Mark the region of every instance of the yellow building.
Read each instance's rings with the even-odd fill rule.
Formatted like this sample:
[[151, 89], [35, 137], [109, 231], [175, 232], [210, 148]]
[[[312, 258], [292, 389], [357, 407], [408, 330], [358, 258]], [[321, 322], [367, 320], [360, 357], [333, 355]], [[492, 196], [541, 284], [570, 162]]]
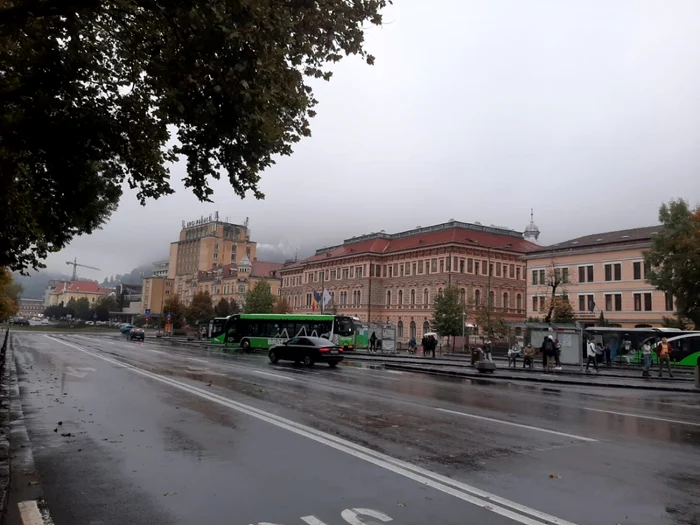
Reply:
[[94, 305], [100, 299], [113, 293], [112, 289], [100, 287], [97, 282], [91, 281], [70, 281], [59, 283], [49, 294], [49, 306], [53, 306], [61, 304], [66, 305], [72, 299], [77, 300], [83, 298], [87, 299], [90, 305]]
[[174, 280], [163, 277], [152, 277], [143, 279], [142, 284], [141, 314], [145, 316], [146, 310], [150, 310], [151, 316], [159, 317], [162, 313], [164, 303], [169, 299], [174, 292]]

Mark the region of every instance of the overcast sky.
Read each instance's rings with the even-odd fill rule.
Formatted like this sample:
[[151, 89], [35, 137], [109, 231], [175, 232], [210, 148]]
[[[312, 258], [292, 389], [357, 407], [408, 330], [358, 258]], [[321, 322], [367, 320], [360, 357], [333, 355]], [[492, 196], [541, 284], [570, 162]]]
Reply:
[[74, 258], [103, 271], [81, 273], [86, 278], [126, 272], [135, 266], [167, 256], [170, 242], [176, 240], [182, 221], [219, 211], [221, 217], [241, 224], [249, 216], [253, 239], [259, 243], [259, 258], [308, 253], [318, 247], [340, 243], [347, 237], [382, 230], [393, 232], [455, 219], [525, 229], [532, 206], [545, 245], [588, 233], [655, 224], [660, 202], [680, 196], [697, 203], [700, 198], [700, 3], [696, 0], [434, 0], [395, 0], [395, 5], [385, 11], [385, 26], [367, 31], [367, 49], [378, 58], [373, 68], [352, 57], [336, 65], [331, 82], [317, 85], [318, 115], [312, 122], [312, 136], [300, 143], [292, 157], [284, 157], [261, 177], [265, 201], [236, 198], [225, 182], [215, 183], [215, 204], [200, 204], [181, 184], [183, 165], [172, 166], [172, 178], [176, 194], [141, 207], [130, 192], [125, 195], [118, 211], [102, 231], [79, 239], [48, 260], [49, 270], [69, 270], [64, 261]]

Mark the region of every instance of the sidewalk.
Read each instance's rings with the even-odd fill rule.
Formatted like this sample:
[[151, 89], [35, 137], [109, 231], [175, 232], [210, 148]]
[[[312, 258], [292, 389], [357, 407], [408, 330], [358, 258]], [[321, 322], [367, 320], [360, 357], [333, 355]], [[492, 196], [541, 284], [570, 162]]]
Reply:
[[363, 351], [355, 351], [346, 353], [345, 360], [382, 363], [386, 369], [399, 370], [436, 375], [486, 380], [503, 380], [530, 381], [543, 383], [581, 385], [618, 388], [627, 388], [694, 393], [700, 394], [700, 390], [694, 386], [694, 370], [674, 370], [674, 379], [666, 375], [662, 378], [656, 377], [656, 369], [652, 369], [652, 378], [646, 379], [641, 378], [641, 369], [601, 368], [598, 374], [592, 369], [588, 374], [578, 366], [565, 365], [563, 370], [552, 373], [544, 373], [536, 361], [535, 369], [523, 369], [521, 360], [517, 368], [507, 367], [507, 361], [496, 362], [497, 370], [493, 373], [481, 373], [471, 366], [467, 358], [428, 358], [391, 354], [369, 354]]

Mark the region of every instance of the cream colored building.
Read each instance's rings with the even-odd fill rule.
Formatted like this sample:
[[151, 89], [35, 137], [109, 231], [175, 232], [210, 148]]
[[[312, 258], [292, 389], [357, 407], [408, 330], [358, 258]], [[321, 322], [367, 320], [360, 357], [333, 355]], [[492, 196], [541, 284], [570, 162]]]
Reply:
[[634, 327], [661, 326], [662, 317], [674, 315], [674, 301], [670, 295], [656, 289], [645, 280], [646, 270], [643, 258], [643, 252], [651, 248], [651, 238], [662, 226], [656, 226], [589, 235], [538, 249], [526, 255], [528, 280], [527, 285], [527, 317], [545, 317], [547, 300], [552, 292], [546, 283], [555, 270], [565, 282], [557, 292], [557, 295], [566, 295], [575, 312], [576, 319], [586, 326], [596, 325], [602, 310], [606, 320], [611, 324], [627, 328]]
[[140, 314], [145, 315], [146, 310], [150, 310], [151, 317], [159, 317], [163, 312], [163, 305], [174, 293], [174, 280], [166, 277], [151, 277], [143, 279], [142, 284], [142, 290], [141, 309]]
[[[342, 245], [317, 250], [314, 255], [302, 261], [287, 264], [281, 269], [282, 283], [281, 295], [287, 297], [294, 312], [305, 313], [318, 312], [313, 301], [314, 294], [327, 289], [332, 298], [330, 311], [355, 316], [366, 322], [392, 322], [396, 325], [398, 341], [406, 342], [412, 335], [418, 339], [431, 328], [434, 300], [449, 285], [458, 287], [465, 302], [481, 304], [490, 296], [493, 310], [506, 321], [524, 321], [526, 311], [525, 296], [526, 290], [524, 253], [540, 247], [527, 239], [535, 239], [540, 231], [531, 230], [526, 239], [522, 233], [503, 228], [454, 221], [394, 234], [374, 233], [345, 240]], [[473, 314], [467, 311], [467, 321], [474, 323]]]
[[114, 293], [114, 290], [107, 288], [101, 288], [96, 281], [69, 281], [67, 282], [61, 282], [56, 285], [54, 289], [49, 292], [49, 302], [48, 306], [54, 306], [63, 303], [64, 307], [72, 299], [77, 300], [81, 298], [87, 299], [91, 306], [98, 302], [101, 298]]

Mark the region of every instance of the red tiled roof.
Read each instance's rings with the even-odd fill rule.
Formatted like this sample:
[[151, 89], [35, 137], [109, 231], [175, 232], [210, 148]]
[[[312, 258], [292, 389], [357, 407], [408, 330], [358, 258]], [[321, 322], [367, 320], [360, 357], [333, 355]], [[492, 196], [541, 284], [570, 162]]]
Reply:
[[[379, 254], [387, 254], [447, 244], [458, 244], [473, 247], [487, 247], [523, 253], [529, 252], [540, 248], [540, 246], [515, 235], [502, 234], [456, 226], [437, 230], [424, 232], [418, 231], [414, 234], [382, 236], [356, 242], [347, 241], [342, 245], [331, 248], [325, 251], [318, 252], [314, 255], [300, 262], [302, 264], [353, 255], [374, 253]], [[293, 267], [297, 265], [288, 266], [284, 269]]]
[[251, 277], [272, 277], [274, 272], [274, 277], [279, 277], [279, 270], [283, 267], [283, 263], [263, 261], [256, 260], [252, 262], [252, 266]]
[[108, 288], [101, 288], [97, 282], [91, 281], [72, 281], [68, 282], [63, 282], [58, 284], [51, 294], [57, 294], [65, 292], [70, 293], [70, 292], [79, 293], [93, 293], [106, 295], [113, 292], [113, 290]]

